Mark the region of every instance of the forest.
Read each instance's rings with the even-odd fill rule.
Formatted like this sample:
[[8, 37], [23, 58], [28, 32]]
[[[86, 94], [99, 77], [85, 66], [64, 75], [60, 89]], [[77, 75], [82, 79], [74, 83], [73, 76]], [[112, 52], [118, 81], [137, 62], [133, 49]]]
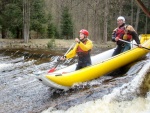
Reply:
[[[138, 34], [146, 34], [150, 33], [150, 29], [148, 29], [150, 26], [150, 19], [146, 15], [140, 8], [134, 0], [0, 0], [0, 38], [4, 39], [7, 38], [23, 39], [23, 37], [28, 36], [29, 39], [39, 38], [60, 39], [73, 39], [79, 35], [79, 30], [84, 28], [88, 30], [90, 34], [89, 38], [97, 43], [100, 43], [110, 41], [112, 32], [117, 26], [116, 21], [118, 16], [124, 16], [126, 20], [126, 24], [131, 25], [134, 27]], [[150, 10], [150, 0], [142, 0], [143, 4]], [[24, 28], [29, 29], [26, 31]], [[22, 32], [27, 32], [25, 34]], [[25, 41], [28, 42], [28, 40]]]

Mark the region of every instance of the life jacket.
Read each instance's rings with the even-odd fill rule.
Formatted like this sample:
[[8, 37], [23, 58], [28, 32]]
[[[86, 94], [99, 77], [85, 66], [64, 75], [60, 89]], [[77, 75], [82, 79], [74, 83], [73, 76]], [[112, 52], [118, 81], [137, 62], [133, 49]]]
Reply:
[[128, 25], [126, 25], [116, 28], [116, 37], [120, 37], [119, 38], [124, 40], [131, 41], [132, 39], [132, 35], [129, 33], [127, 27], [128, 29]]
[[[91, 55], [89, 54], [90, 50], [88, 51], [84, 51], [79, 47], [81, 46], [78, 46], [76, 51], [78, 56], [81, 57], [85, 56], [83, 57], [87, 56]], [[86, 46], [86, 44], [88, 40], [87, 40], [83, 42], [85, 44]]]

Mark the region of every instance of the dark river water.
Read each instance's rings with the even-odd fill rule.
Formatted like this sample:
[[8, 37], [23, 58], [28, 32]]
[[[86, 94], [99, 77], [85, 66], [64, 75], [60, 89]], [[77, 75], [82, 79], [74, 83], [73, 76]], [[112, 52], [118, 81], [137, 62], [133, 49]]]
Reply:
[[[150, 113], [150, 61], [149, 54], [144, 58], [136, 62], [129, 66], [123, 67], [126, 69], [126, 73], [118, 70], [94, 80], [82, 83], [75, 85], [67, 91], [60, 90], [45, 86], [40, 81], [36, 79], [36, 73], [45, 73], [50, 69], [57, 63], [56, 60], [61, 54], [59, 52], [55, 52], [43, 50], [11, 50], [1, 50], [0, 53], [0, 113], [53, 113], [92, 113], [90, 112], [99, 113]], [[61, 64], [58, 68], [59, 69], [76, 62], [76, 59], [72, 59]]]

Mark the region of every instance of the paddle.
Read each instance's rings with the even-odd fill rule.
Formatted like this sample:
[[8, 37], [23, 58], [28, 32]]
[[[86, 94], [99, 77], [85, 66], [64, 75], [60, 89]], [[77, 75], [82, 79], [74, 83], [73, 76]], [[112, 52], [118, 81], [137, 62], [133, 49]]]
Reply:
[[[60, 64], [61, 60], [60, 59], [56, 61], [58, 61], [58, 62], [53, 68], [48, 71], [48, 73], [50, 73], [54, 72], [59, 64]], [[71, 50], [74, 45], [74, 43], [73, 43], [64, 55], [64, 56]]]
[[[133, 45], [138, 46], [138, 44], [134, 44], [130, 42], [120, 39], [118, 40], [126, 43], [133, 44]], [[141, 48], [143, 48], [149, 50], [150, 50], [150, 49], [142, 46]]]

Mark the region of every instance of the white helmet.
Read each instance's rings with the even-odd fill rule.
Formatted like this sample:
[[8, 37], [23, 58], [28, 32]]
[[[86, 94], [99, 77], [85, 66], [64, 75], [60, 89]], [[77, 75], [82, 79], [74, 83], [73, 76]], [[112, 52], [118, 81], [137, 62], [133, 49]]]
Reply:
[[117, 19], [117, 22], [119, 20], [123, 20], [124, 24], [125, 22], [125, 18], [123, 16], [119, 16]]

